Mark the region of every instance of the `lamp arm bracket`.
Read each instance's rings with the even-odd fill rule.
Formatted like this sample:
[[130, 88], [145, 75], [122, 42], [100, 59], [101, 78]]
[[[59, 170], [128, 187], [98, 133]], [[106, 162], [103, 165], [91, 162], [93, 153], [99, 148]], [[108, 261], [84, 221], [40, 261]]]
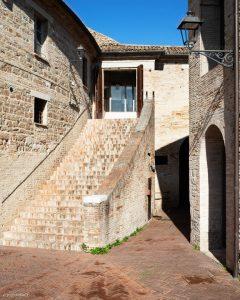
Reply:
[[197, 57], [199, 57], [199, 55], [202, 55], [212, 60], [225, 67], [229, 68], [233, 68], [234, 64], [234, 51], [232, 50], [190, 50], [190, 54], [192, 54], [196, 56]]

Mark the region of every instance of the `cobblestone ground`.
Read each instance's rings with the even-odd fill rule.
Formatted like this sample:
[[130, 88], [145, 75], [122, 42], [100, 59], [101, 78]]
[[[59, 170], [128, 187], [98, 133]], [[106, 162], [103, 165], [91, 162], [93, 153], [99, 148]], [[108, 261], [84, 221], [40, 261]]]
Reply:
[[98, 299], [110, 300], [131, 299], [214, 299], [240, 299], [240, 285], [238, 281], [233, 280], [224, 268], [198, 251], [195, 251], [184, 236], [169, 219], [161, 220], [154, 219], [138, 236], [132, 238], [126, 243], [112, 250], [109, 254], [102, 256], [94, 256], [87, 254], [16, 248], [0, 248], [0, 299]]

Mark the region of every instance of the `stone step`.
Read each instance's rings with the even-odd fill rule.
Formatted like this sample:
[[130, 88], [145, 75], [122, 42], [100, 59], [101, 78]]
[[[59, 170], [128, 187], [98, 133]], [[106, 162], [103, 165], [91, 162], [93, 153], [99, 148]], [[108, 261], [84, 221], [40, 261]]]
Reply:
[[47, 249], [51, 250], [74, 251], [82, 251], [81, 243], [58, 242], [54, 242], [38, 240], [31, 241], [19, 240], [5, 238], [5, 239], [2, 240], [2, 244], [3, 246], [22, 247], [32, 248]]
[[[32, 204], [30, 205], [35, 205], [39, 206], [39, 203], [44, 203], [44, 205], [48, 205], [47, 202], [49, 202], [49, 205], [52, 201], [54, 205], [57, 203], [64, 206], [64, 203], [68, 203], [67, 204], [66, 206], [70, 205], [71, 206], [77, 206], [79, 205], [77, 204], [82, 202], [82, 196], [80, 195], [68, 195], [70, 194], [62, 195], [50, 195], [52, 194], [42, 195], [38, 194], [30, 203]], [[69, 204], [73, 201], [73, 205]]]
[[[99, 154], [95, 153], [88, 153], [88, 155], [90, 155], [94, 156], [94, 159], [84, 160], [84, 156], [78, 157], [77, 158], [72, 156], [66, 159], [58, 168], [58, 169], [67, 167], [71, 170], [80, 170], [81, 168], [85, 168], [89, 167], [89, 168], [94, 166], [100, 169], [102, 169], [103, 168], [105, 163], [108, 162], [114, 162], [117, 158], [118, 160], [119, 155], [115, 154], [116, 155], [106, 156], [104, 157]], [[119, 153], [123, 147], [120, 149], [115, 151]], [[107, 151], [112, 151], [110, 150], [104, 150]], [[92, 169], [93, 171], [96, 169]]]
[[53, 213], [43, 212], [35, 212], [22, 211], [19, 215], [20, 218], [37, 219], [41, 219], [60, 220], [72, 220], [81, 221], [82, 219], [82, 215], [79, 211], [79, 213], [65, 213], [57, 212]]
[[100, 179], [103, 177], [101, 176], [95, 176], [91, 175], [83, 181], [83, 178], [79, 178], [75, 177], [75, 180], [73, 177], [75, 176], [71, 176], [69, 179], [69, 176], [62, 178], [54, 178], [47, 181], [44, 187], [44, 189], [48, 187], [46, 186], [57, 186], [61, 185], [68, 186], [74, 185], [80, 187], [84, 187], [85, 184], [89, 182], [90, 183], [94, 180]]
[[30, 206], [26, 207], [25, 212], [29, 212], [36, 213], [34, 212], [41, 213], [53, 213], [70, 214], [81, 214], [82, 212], [82, 207], [79, 205], [78, 207], [62, 206], [54, 207], [50, 206], [45, 206], [38, 205], [40, 206]]
[[[73, 200], [65, 198], [63, 198], [60, 196], [55, 196], [55, 200], [53, 196], [46, 196], [44, 197], [48, 200], [44, 200], [44, 207], [51, 207], [55, 208], [62, 207], [82, 207], [82, 197], [81, 200]], [[35, 200], [31, 202], [31, 206], [34, 207], [38, 207], [43, 204], [42, 199], [40, 200]]]
[[88, 120], [87, 124], [75, 142], [72, 148], [59, 163], [59, 164], [52, 172], [51, 176], [46, 179], [44, 183], [36, 182], [40, 187], [34, 198], [23, 211], [21, 211], [8, 230], [4, 233], [3, 244], [7, 246], [13, 246], [63, 250], [72, 250], [81, 251], [81, 244], [83, 241], [83, 215], [82, 198], [86, 195], [91, 195], [96, 192], [106, 176], [109, 174], [114, 164], [119, 158], [131, 134], [133, 126], [137, 122], [134, 120]]
[[68, 224], [65, 227], [53, 225], [49, 226], [39, 225], [13, 225], [10, 227], [10, 231], [13, 232], [32, 233], [41, 234], [39, 233], [48, 234], [63, 235], [70, 236], [74, 235], [75, 236], [82, 236], [82, 225], [77, 227], [73, 227]]
[[64, 228], [68, 227], [73, 228], [81, 228], [82, 226], [82, 221], [80, 220], [60, 220], [39, 218], [39, 219], [20, 218], [16, 218], [14, 221], [15, 226], [16, 225], [35, 226], [44, 226], [48, 227], [55, 226]]
[[25, 232], [21, 232], [7, 231], [2, 235], [4, 235], [4, 239], [8, 239], [25, 241], [35, 241], [40, 240], [38, 241], [54, 242], [58, 242], [77, 243], [81, 243], [83, 239], [84, 238], [80, 235], [73, 235], [55, 234], [43, 233]]
[[68, 190], [64, 189], [61, 191], [62, 190], [54, 191], [47, 191], [49, 190], [39, 192], [39, 195], [44, 196], [45, 198], [45, 196], [49, 197], [49, 200], [51, 197], [66, 196], [70, 196], [78, 198], [81, 197], [81, 198], [85, 196], [95, 194], [93, 193], [97, 191], [97, 189], [93, 189], [83, 190]]

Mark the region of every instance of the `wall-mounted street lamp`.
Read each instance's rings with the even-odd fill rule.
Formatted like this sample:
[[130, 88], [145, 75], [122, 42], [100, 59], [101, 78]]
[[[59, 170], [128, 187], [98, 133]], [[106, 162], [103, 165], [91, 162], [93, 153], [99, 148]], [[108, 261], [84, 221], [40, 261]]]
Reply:
[[85, 56], [86, 51], [84, 47], [81, 45], [77, 48], [77, 52], [80, 60], [84, 60], [83, 59]]
[[183, 42], [183, 44], [187, 47], [190, 52], [190, 54], [193, 54], [197, 56], [202, 55], [226, 67], [231, 68], [233, 67], [234, 63], [234, 52], [231, 50], [193, 50], [194, 46], [196, 42], [196, 35], [199, 29], [204, 22], [203, 20], [196, 16], [190, 11], [189, 11], [186, 16], [181, 22], [178, 28], [180, 30]]

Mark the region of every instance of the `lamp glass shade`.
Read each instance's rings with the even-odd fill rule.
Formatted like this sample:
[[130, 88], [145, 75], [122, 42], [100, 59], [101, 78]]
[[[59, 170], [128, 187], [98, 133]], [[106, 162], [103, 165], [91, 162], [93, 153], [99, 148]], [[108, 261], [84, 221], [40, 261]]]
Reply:
[[188, 14], [184, 19], [183, 19], [178, 27], [179, 30], [190, 30], [188, 31], [196, 30], [202, 25], [203, 21], [199, 18], [189, 13]]

